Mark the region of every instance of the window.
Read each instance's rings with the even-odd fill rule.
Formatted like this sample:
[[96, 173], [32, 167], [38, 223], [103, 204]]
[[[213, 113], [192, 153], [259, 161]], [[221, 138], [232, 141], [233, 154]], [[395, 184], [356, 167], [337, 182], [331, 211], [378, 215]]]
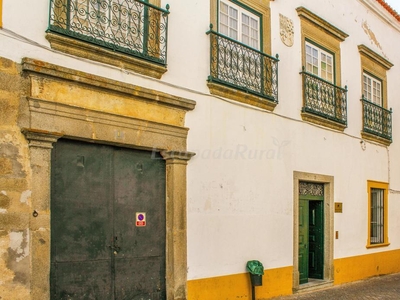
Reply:
[[50, 0], [50, 19], [46, 37], [54, 49], [59, 50], [78, 56], [132, 70], [139, 73], [154, 77], [159, 79], [166, 72], [167, 54], [167, 33], [169, 6], [164, 9], [157, 7], [161, 0]]
[[381, 80], [377, 80], [377, 79], [364, 72], [363, 77], [363, 94], [365, 99], [371, 102], [380, 106], [382, 106], [382, 84]]
[[206, 33], [210, 36], [210, 73], [207, 84], [211, 94], [223, 97], [272, 111], [278, 103], [278, 59], [269, 55], [270, 51], [270, 14], [269, 1], [249, 0], [210, 0], [211, 8], [210, 30]]
[[338, 130], [343, 131], [347, 126], [347, 87], [341, 87], [341, 65], [340, 44], [348, 35], [333, 25], [324, 20], [307, 9], [303, 7], [297, 7], [297, 12], [301, 22], [302, 44], [302, 72], [300, 72], [303, 78], [303, 96], [302, 119], [314, 123]]
[[370, 244], [380, 244], [384, 242], [384, 200], [384, 190], [382, 189], [371, 188], [371, 205], [370, 212], [371, 216], [370, 227]]
[[[218, 60], [219, 78], [228, 83], [246, 89], [261, 93], [262, 86], [260, 83], [262, 63], [262, 56], [257, 52], [250, 51], [239, 44], [231, 43], [227, 40], [219, 39], [218, 50], [219, 56]], [[260, 48], [259, 25], [259, 17], [247, 10], [231, 2], [219, 0], [219, 33], [234, 40], [242, 43], [257, 50]]]
[[388, 184], [379, 182], [372, 181], [368, 181], [368, 192], [369, 196], [368, 201], [368, 242], [367, 247], [388, 246], [388, 228], [387, 211]]
[[334, 71], [333, 63], [334, 59], [332, 54], [317, 47], [308, 42], [307, 41], [305, 45], [306, 49], [306, 68], [307, 72], [311, 73], [329, 82], [333, 83], [334, 77], [333, 69]]
[[359, 45], [358, 47], [361, 59], [362, 75], [361, 79], [362, 83], [361, 95], [363, 125], [361, 134], [363, 138], [389, 146], [392, 141], [392, 111], [388, 109], [387, 84], [387, 72], [393, 65], [387, 60], [363, 45]]
[[220, 0], [219, 3], [219, 32], [231, 38], [258, 50], [260, 49], [260, 18], [254, 14], [247, 10], [243, 8], [230, 2]]

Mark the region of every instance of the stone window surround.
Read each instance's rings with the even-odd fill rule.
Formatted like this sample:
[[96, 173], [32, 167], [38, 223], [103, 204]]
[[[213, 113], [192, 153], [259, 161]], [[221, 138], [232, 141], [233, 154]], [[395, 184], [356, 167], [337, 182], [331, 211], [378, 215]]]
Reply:
[[[298, 7], [296, 10], [300, 19], [301, 25], [301, 44], [305, 45], [306, 40], [311, 41], [334, 54], [334, 68], [335, 78], [334, 83], [337, 87], [341, 85], [341, 68], [340, 45], [349, 35], [326, 21], [304, 7]], [[303, 120], [318, 124], [336, 130], [343, 131], [347, 126], [307, 112], [302, 112], [301, 116]], [[306, 60], [305, 47], [302, 45], [302, 65], [306, 66]]]
[[[382, 81], [382, 107], [388, 109], [387, 79], [387, 73], [394, 65], [389, 61], [385, 58], [378, 54], [373, 51], [366, 46], [361, 44], [357, 46], [360, 54], [361, 66], [361, 83], [363, 82], [363, 73], [366, 72], [374, 76]], [[361, 131], [362, 138], [382, 144], [388, 146], [391, 144], [391, 141], [373, 134]], [[361, 84], [361, 95], [363, 94], [363, 87]]]
[[292, 287], [294, 291], [305, 291], [314, 287], [305, 284], [300, 286], [299, 279], [299, 251], [298, 249], [299, 239], [299, 183], [302, 181], [318, 183], [324, 184], [324, 206], [323, 204], [324, 212], [324, 266], [323, 273], [324, 275], [323, 284], [319, 285], [319, 288], [333, 286], [334, 274], [333, 256], [334, 248], [334, 177], [332, 176], [309, 173], [304, 172], [294, 171], [293, 176], [293, 233], [293, 285]]
[[[29, 149], [32, 172], [32, 187], [31, 206], [32, 212], [29, 223], [31, 258], [31, 299], [50, 299], [50, 219], [51, 215], [50, 204], [50, 177], [52, 144], [62, 137], [131, 148], [159, 151], [166, 161], [166, 285], [167, 300], [182, 300], [187, 298], [187, 257], [186, 208], [186, 164], [195, 153], [186, 151], [187, 128], [137, 119], [49, 101], [32, 97], [30, 88], [33, 81], [45, 79], [73, 82], [77, 85], [83, 83], [101, 93], [105, 90], [112, 93], [130, 93], [133, 99], [137, 97], [150, 103], [155, 101], [159, 105], [186, 112], [195, 108], [195, 101], [164, 94], [160, 98], [160, 92], [139, 88], [131, 85], [53, 65], [40, 61], [25, 58], [22, 62], [22, 69], [26, 77], [27, 95], [26, 114], [22, 114], [20, 124], [29, 144]], [[127, 136], [140, 136], [139, 140], [121, 139], [115, 132], [117, 127]], [[98, 133], [94, 134], [86, 129], [98, 126]], [[42, 184], [33, 184], [38, 181]]]
[[[269, 111], [273, 111], [277, 104], [277, 103], [269, 101], [261, 97], [254, 95], [229, 87], [217, 83], [209, 82], [207, 85], [211, 94], [230, 99], [253, 106], [261, 108]], [[271, 33], [270, 0], [241, 0], [235, 1], [229, 0], [236, 4], [241, 3], [258, 12], [262, 15], [261, 24], [262, 22], [262, 47], [261, 51], [264, 53], [271, 53]], [[218, 0], [210, 0], [210, 23], [217, 31], [218, 17]]]

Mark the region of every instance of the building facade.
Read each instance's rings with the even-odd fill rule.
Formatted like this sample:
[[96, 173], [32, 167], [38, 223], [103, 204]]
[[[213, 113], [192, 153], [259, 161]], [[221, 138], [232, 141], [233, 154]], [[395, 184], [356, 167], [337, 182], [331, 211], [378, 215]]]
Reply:
[[264, 266], [263, 285], [255, 288], [258, 298], [263, 299], [359, 280], [378, 275], [400, 272], [400, 224], [397, 216], [400, 211], [399, 126], [397, 95], [400, 90], [400, 59], [397, 54], [400, 43], [400, 16], [381, 0], [291, 0], [211, 0], [207, 1], [151, 0], [51, 0], [28, 4], [20, 0], [0, 0], [0, 299], [187, 299], [191, 300], [250, 299], [252, 291], [246, 262], [258, 259]]

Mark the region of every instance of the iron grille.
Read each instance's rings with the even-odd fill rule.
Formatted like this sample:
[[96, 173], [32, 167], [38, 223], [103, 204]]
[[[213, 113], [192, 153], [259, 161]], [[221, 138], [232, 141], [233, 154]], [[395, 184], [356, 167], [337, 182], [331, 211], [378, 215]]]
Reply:
[[347, 125], [347, 86], [344, 88], [339, 87], [331, 83], [305, 71], [304, 67], [301, 73], [303, 78], [303, 101], [304, 105], [302, 109], [305, 112], [309, 112], [342, 124]]
[[57, 33], [85, 41], [120, 52], [155, 62], [166, 66], [167, 50], [167, 29], [169, 9], [168, 4], [165, 10], [140, 0], [50, 0], [50, 14], [48, 31]]
[[370, 244], [377, 244], [384, 243], [384, 191], [381, 189], [371, 188], [371, 208], [370, 215], [371, 213], [370, 236]]
[[206, 33], [210, 35], [210, 72], [209, 81], [215, 82], [241, 90], [267, 99], [274, 102], [278, 103], [278, 63], [279, 59], [270, 56], [248, 46], [211, 30]]
[[299, 193], [300, 195], [315, 196], [319, 196], [323, 197], [324, 195], [324, 184], [320, 183], [308, 182], [304, 182], [300, 181], [299, 184]]
[[380, 106], [369, 101], [363, 97], [361, 100], [363, 104], [363, 131], [392, 141], [392, 109], [388, 110]]

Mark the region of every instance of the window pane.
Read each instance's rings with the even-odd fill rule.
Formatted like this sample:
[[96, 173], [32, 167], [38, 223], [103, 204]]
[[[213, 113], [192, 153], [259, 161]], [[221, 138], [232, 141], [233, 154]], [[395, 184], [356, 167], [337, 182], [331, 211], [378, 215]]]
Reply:
[[228, 15], [222, 14], [221, 12], [220, 17], [220, 23], [225, 25], [228, 26]]
[[260, 30], [259, 28], [260, 20], [258, 16], [237, 5], [226, 0], [220, 0], [219, 11], [219, 32], [233, 39], [243, 43], [254, 48], [258, 50], [260, 49]]
[[258, 31], [258, 20], [257, 20], [253, 18], [251, 18], [251, 26], [252, 28], [256, 28]]
[[317, 76], [322, 77], [325, 79], [327, 78], [326, 67], [326, 63], [323, 64], [325, 65], [321, 65], [321, 57], [320, 50], [312, 44], [306, 43], [306, 71], [311, 73]]
[[306, 54], [306, 63], [309, 63], [309, 66], [307, 66], [307, 71], [315, 75], [319, 76], [318, 56], [318, 50], [313, 47], [312, 45], [308, 44], [306, 44], [306, 52], [308, 52], [308, 54]]
[[333, 82], [334, 78], [333, 73], [333, 56], [330, 54], [321, 50], [321, 68], [323, 72], [321, 75], [322, 78], [330, 82]]
[[247, 44], [245, 45], [250, 45], [250, 40], [248, 35], [244, 35], [243, 33], [242, 38], [242, 43]]
[[242, 13], [242, 43], [247, 44], [245, 45], [250, 45], [250, 26], [249, 28], [250, 19], [249, 17]]
[[229, 14], [230, 18], [235, 19], [233, 20], [237, 20], [238, 18], [238, 12], [235, 8], [231, 7], [229, 7]]
[[220, 2], [220, 12], [221, 12], [227, 15], [228, 13], [228, 5], [223, 2]]
[[242, 27], [242, 35], [246, 36], [248, 37], [250, 32], [250, 28], [247, 26], [243, 24]]
[[228, 35], [229, 30], [228, 29], [229, 24], [228, 9], [228, 5], [224, 4], [226, 3], [221, 2], [220, 5], [220, 14], [219, 18], [220, 20], [219, 29], [220, 33], [225, 34], [223, 35]]
[[325, 71], [327, 70], [327, 66], [325, 62], [321, 62], [321, 68], [324, 72]]
[[371, 210], [370, 214], [371, 214], [370, 218], [371, 222], [370, 227], [370, 234], [371, 244], [383, 243], [384, 241], [384, 211], [384, 189], [379, 189], [371, 188]]
[[309, 63], [307, 63], [306, 66], [306, 71], [312, 73], [312, 65]]
[[369, 75], [364, 73], [363, 76], [363, 90], [364, 96], [367, 100], [372, 102], [378, 105], [382, 106], [382, 92], [381, 81], [380, 81]]
[[225, 34], [223, 35], [228, 35], [228, 26], [224, 25], [221, 24], [220, 29], [220, 33]]
[[242, 14], [242, 23], [248, 26], [245, 26], [248, 28], [250, 24], [250, 20], [249, 16], [248, 16], [243, 13]]
[[306, 45], [306, 55], [307, 53], [310, 57], [311, 55], [311, 47], [308, 45]]
[[235, 31], [237, 31], [238, 23], [236, 19], [234, 19], [230, 18], [229, 21], [229, 26]]
[[231, 28], [229, 32], [229, 37], [235, 40], [238, 40], [238, 35], [237, 31]]
[[254, 48], [258, 49], [260, 48], [259, 43], [259, 23], [257, 19], [251, 18], [251, 41], [252, 39], [251, 46]]
[[326, 55], [323, 53], [321, 53], [321, 62], [326, 62], [327, 60]]
[[306, 63], [312, 64], [310, 63], [312, 62], [311, 55], [307, 54], [306, 54]]

